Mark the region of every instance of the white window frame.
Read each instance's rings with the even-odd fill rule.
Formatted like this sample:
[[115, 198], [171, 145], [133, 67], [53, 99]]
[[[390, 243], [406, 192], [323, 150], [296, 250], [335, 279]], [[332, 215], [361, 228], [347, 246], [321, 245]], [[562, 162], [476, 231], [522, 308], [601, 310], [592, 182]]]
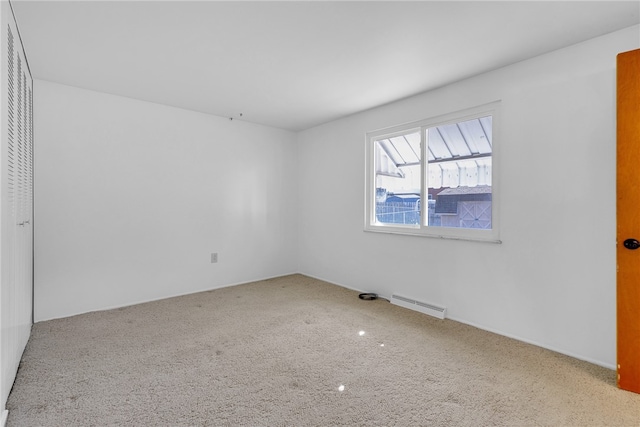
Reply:
[[[365, 194], [365, 231], [451, 239], [479, 241], [501, 243], [499, 231], [500, 181], [498, 174], [500, 159], [499, 149], [500, 145], [500, 100], [491, 103], [454, 112], [431, 118], [366, 133]], [[492, 223], [492, 228], [487, 230], [464, 228], [459, 228], [425, 225], [426, 203], [428, 190], [426, 181], [428, 164], [425, 152], [425, 142], [426, 130], [433, 127], [462, 122], [492, 115], [492, 167], [491, 171], [492, 187], [492, 201], [491, 205]], [[421, 141], [421, 197], [422, 203], [420, 225], [387, 224], [377, 223], [376, 218], [375, 191], [376, 191], [375, 148], [376, 141], [390, 137], [408, 133], [420, 129]]]

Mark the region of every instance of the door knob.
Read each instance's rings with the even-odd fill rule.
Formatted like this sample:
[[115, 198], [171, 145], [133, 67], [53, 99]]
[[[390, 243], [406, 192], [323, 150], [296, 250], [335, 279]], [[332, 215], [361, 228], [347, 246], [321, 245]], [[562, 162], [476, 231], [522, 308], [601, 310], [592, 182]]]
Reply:
[[639, 248], [640, 248], [640, 243], [638, 240], [631, 238], [627, 239], [623, 242], [624, 247], [631, 250], [635, 250]]

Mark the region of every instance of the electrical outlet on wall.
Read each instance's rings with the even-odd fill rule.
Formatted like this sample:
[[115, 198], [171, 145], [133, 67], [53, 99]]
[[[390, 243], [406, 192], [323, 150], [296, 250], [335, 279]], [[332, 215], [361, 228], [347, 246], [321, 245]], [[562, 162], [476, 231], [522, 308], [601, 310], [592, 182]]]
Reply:
[[211, 253], [211, 263], [217, 263], [218, 261], [218, 253]]

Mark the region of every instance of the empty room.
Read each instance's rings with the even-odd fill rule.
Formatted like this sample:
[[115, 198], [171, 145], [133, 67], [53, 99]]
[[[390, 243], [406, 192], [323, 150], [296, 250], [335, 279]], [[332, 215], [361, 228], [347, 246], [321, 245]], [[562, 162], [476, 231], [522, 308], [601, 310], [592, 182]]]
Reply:
[[0, 426], [495, 426], [548, 425], [567, 426], [640, 426], [640, 223], [640, 179], [634, 168], [640, 160], [640, 2], [628, 1], [64, 1], [0, 0], [0, 138], [0, 331], [0, 384], [2, 411]]

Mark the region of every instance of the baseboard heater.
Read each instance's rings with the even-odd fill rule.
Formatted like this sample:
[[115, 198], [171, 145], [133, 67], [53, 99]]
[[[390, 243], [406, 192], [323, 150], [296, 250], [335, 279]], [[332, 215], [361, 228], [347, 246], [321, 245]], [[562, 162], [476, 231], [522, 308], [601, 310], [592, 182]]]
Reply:
[[445, 319], [446, 308], [444, 307], [435, 306], [435, 305], [422, 302], [394, 294], [391, 297], [391, 303], [406, 308], [421, 312], [441, 319]]

